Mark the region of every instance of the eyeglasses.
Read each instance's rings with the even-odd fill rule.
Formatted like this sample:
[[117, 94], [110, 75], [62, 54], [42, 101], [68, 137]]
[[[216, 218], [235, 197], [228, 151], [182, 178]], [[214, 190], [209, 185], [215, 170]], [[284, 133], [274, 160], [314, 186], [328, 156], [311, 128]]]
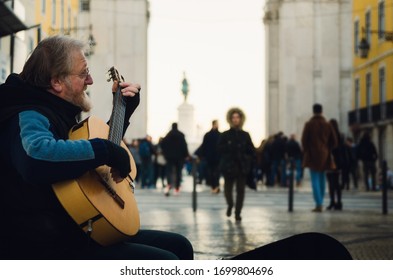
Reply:
[[83, 73], [77, 74], [68, 74], [70, 75], [77, 76], [81, 78], [82, 79], [87, 79], [87, 78], [90, 74], [89, 68], [85, 68], [87, 69], [82, 72]]

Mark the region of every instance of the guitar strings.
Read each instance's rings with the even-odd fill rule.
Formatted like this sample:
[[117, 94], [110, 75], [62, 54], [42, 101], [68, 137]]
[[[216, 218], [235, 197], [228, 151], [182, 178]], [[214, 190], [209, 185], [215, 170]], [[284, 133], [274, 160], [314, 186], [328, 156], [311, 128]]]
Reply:
[[110, 125], [109, 140], [117, 144], [120, 144], [122, 139], [124, 120], [126, 105], [126, 103], [119, 89], [115, 94], [114, 99], [114, 104], [112, 112], [112, 116], [110, 121]]

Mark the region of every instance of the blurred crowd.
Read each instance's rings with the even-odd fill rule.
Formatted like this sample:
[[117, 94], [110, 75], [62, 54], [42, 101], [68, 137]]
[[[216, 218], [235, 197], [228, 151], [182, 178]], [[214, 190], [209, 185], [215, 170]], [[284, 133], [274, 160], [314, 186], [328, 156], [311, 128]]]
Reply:
[[[259, 146], [255, 147], [255, 156], [253, 160], [252, 170], [249, 176], [248, 187], [255, 188], [258, 183], [270, 187], [279, 186], [288, 188], [291, 171], [294, 175], [294, 185], [300, 187], [304, 178], [304, 169], [302, 165], [303, 157], [303, 150], [300, 143], [295, 134], [286, 135], [281, 131], [262, 140]], [[365, 132], [357, 144], [352, 137], [340, 134], [337, 150], [339, 159], [340, 185], [343, 190], [359, 189], [359, 184], [365, 191], [376, 191], [380, 189], [381, 181], [381, 174], [378, 170], [378, 158], [377, 149], [371, 139], [370, 134]], [[128, 146], [136, 163], [138, 171], [136, 182], [143, 188], [167, 187], [167, 163], [162, 146], [162, 141], [165, 137], [160, 137], [156, 143], [152, 142], [152, 137], [148, 135], [144, 138], [133, 140]], [[194, 162], [196, 165], [197, 183], [212, 186], [212, 193], [219, 193], [217, 178], [222, 176], [212, 169], [212, 162], [218, 165], [219, 157], [215, 144], [220, 134], [217, 123], [215, 121], [215, 137], [211, 135], [210, 142], [200, 146], [194, 153], [180, 156], [184, 160], [183, 171], [187, 174], [191, 174]], [[393, 172], [389, 169], [387, 175], [389, 187], [393, 187]]]

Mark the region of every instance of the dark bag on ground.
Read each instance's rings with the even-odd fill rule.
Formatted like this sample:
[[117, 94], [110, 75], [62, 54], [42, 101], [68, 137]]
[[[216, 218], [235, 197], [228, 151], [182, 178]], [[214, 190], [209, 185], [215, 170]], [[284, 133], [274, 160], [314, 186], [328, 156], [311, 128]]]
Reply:
[[321, 233], [312, 232], [308, 233], [304, 233], [295, 235], [266, 245], [233, 257], [232, 260], [352, 260], [353, 258], [347, 249], [338, 241], [332, 237]]

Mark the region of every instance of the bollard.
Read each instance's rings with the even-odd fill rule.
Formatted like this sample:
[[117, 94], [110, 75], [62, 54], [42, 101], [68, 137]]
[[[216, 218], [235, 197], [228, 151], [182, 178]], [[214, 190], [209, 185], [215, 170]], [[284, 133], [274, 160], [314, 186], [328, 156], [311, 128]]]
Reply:
[[196, 190], [197, 180], [197, 163], [196, 157], [192, 157], [192, 170], [193, 182], [192, 199], [192, 204], [193, 212], [196, 212], [197, 208], [197, 194]]
[[388, 188], [387, 183], [387, 164], [386, 160], [383, 160], [382, 165], [382, 211], [385, 216], [388, 212], [387, 193]]
[[288, 197], [288, 211], [291, 212], [293, 211], [293, 189], [294, 173], [293, 160], [291, 157], [289, 160], [289, 181], [288, 192], [289, 190]]

